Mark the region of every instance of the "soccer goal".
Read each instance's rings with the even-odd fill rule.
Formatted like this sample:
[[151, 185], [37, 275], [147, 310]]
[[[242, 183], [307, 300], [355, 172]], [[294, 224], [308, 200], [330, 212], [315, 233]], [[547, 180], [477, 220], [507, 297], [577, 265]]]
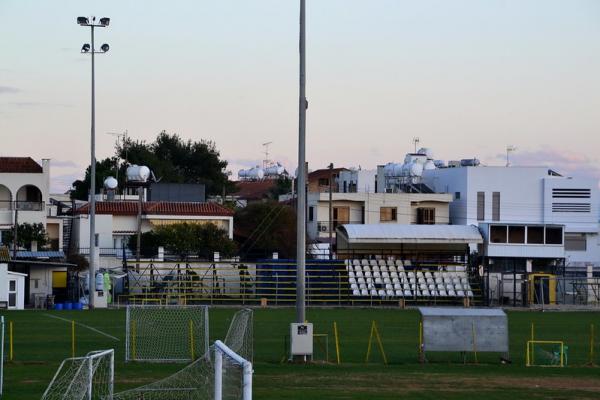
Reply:
[[553, 341], [531, 340], [527, 342], [526, 362], [526, 366], [562, 367], [567, 364], [567, 348], [562, 341]]
[[[252, 378], [251, 373], [252, 369], [250, 364], [253, 353], [253, 320], [252, 310], [246, 309], [236, 313], [231, 322], [223, 345], [214, 343], [204, 355], [174, 374], [155, 382], [136, 388], [115, 394], [112, 400], [207, 400], [215, 398], [217, 387], [223, 399], [251, 399]], [[221, 366], [217, 368], [217, 358], [221, 358]], [[217, 371], [220, 375], [219, 381], [217, 377]], [[247, 397], [243, 397], [245, 392]]]
[[169, 362], [190, 362], [200, 357], [208, 350], [209, 342], [209, 330], [208, 307], [200, 305], [181, 306], [177, 305], [128, 305], [126, 315], [126, 361]]
[[114, 370], [114, 349], [90, 352], [84, 357], [78, 357], [65, 359], [60, 365], [57, 371], [42, 397], [42, 400], [108, 400], [113, 398]]
[[217, 340], [214, 345], [214, 400], [233, 399], [252, 400], [252, 379], [253, 371], [251, 362], [245, 359], [235, 352], [222, 342]]

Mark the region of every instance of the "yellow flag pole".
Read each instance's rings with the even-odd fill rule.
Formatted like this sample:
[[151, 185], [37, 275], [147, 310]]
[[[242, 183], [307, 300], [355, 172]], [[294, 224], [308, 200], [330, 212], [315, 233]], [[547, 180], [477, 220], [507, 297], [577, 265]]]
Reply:
[[336, 352], [336, 356], [337, 364], [339, 365], [341, 362], [340, 356], [339, 339], [337, 325], [337, 324], [334, 320], [333, 324], [335, 340]]

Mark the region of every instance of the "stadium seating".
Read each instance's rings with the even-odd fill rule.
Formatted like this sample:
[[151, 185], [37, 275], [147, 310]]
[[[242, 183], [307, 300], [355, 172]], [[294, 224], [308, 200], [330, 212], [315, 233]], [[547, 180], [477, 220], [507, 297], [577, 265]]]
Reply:
[[433, 266], [428, 266], [429, 270], [421, 270], [414, 267], [411, 260], [359, 259], [345, 260], [346, 268], [348, 272], [348, 281], [351, 293], [355, 297], [365, 297], [386, 299], [403, 298], [415, 299], [420, 298], [424, 300], [435, 298], [457, 299], [474, 296], [467, 273], [465, 270], [447, 271], [445, 265]]

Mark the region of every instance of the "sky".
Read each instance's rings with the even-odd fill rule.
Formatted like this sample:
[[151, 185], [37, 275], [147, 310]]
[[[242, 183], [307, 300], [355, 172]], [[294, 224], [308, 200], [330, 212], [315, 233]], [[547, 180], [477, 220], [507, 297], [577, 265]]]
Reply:
[[[567, 174], [600, 178], [600, 2], [593, 0], [412, 0], [307, 0], [307, 159], [312, 169], [333, 165], [371, 169], [391, 161], [402, 161], [406, 152], [411, 151], [413, 137], [420, 137], [420, 146], [430, 147], [439, 160], [479, 157], [487, 165], [504, 165], [506, 145], [518, 147], [512, 158], [513, 165], [547, 165]], [[81, 177], [90, 159], [90, 58], [79, 53], [82, 44], [89, 41], [89, 29], [77, 26], [76, 16], [111, 17], [110, 27], [96, 30], [96, 47], [108, 42], [111, 51], [96, 58], [97, 159], [112, 155], [116, 138], [106, 133], [127, 131], [133, 139], [151, 141], [162, 130], [194, 140], [213, 140], [235, 177], [239, 168], [255, 166], [264, 156], [262, 143], [270, 142], [270, 158], [283, 163], [293, 173], [297, 162], [298, 108], [298, 0], [179, 0], [175, 1], [87, 0], [0, 0], [0, 155], [52, 159], [52, 191], [65, 191], [74, 179]]]

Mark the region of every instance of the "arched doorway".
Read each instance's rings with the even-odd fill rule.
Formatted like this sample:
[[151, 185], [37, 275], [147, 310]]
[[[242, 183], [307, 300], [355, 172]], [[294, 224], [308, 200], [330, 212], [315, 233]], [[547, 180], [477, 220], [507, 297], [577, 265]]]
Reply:
[[41, 190], [37, 186], [28, 184], [21, 187], [17, 192], [16, 198], [17, 208], [21, 210], [39, 211], [43, 210], [44, 205], [43, 203]]
[[12, 193], [11, 193], [9, 188], [4, 185], [0, 184], [0, 210], [8, 210], [12, 209], [11, 204], [12, 206]]

